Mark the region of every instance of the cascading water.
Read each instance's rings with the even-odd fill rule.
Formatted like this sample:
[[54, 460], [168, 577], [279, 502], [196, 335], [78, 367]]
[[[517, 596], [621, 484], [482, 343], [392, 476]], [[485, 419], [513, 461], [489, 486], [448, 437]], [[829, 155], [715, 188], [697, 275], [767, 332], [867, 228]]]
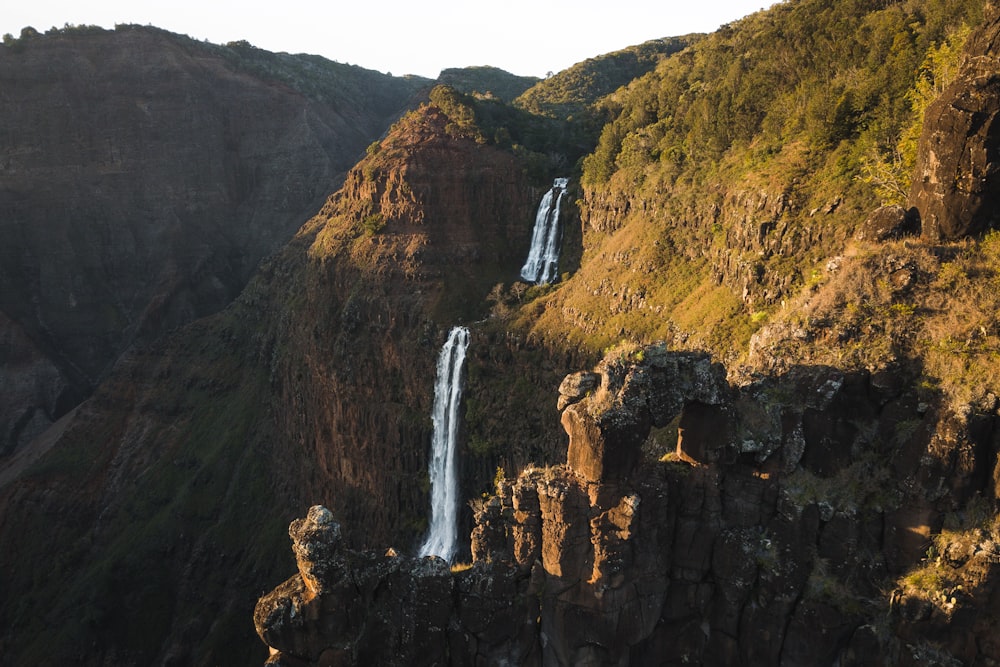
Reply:
[[459, 424], [458, 417], [462, 391], [462, 372], [469, 340], [469, 330], [464, 327], [453, 327], [438, 359], [433, 412], [433, 431], [430, 469], [431, 495], [430, 533], [418, 552], [420, 556], [437, 555], [450, 563], [457, 550], [458, 534], [457, 524], [459, 504], [458, 476], [455, 457]]
[[555, 279], [557, 271], [562, 237], [559, 221], [560, 206], [568, 184], [569, 178], [558, 178], [554, 180], [553, 186], [542, 198], [536, 216], [529, 255], [521, 271], [521, 277], [526, 281], [537, 284], [551, 283]]

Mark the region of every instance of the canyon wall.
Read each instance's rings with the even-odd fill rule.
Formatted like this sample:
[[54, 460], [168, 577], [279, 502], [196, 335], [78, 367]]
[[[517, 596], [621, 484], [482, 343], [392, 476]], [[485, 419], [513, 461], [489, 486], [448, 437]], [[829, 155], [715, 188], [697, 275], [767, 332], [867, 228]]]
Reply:
[[88, 395], [132, 341], [149, 339], [228, 305], [240, 292], [263, 258], [278, 250], [337, 187], [362, 152], [412, 100], [425, 81], [392, 77], [315, 58], [271, 54], [248, 46], [218, 47], [150, 28], [123, 26], [117, 30], [71, 29], [42, 36], [29, 32], [9, 46], [0, 46], [0, 117], [0, 210], [5, 240], [0, 251], [0, 311], [4, 337], [18, 340], [4, 351], [5, 399], [0, 415], [0, 457], [14, 452]]
[[[259, 592], [256, 581], [276, 581], [288, 565], [279, 534], [297, 507], [321, 501], [345, 521], [344, 541], [355, 549], [388, 543], [408, 552], [424, 534], [429, 505], [426, 481], [435, 359], [449, 327], [485, 316], [485, 297], [497, 282], [514, 280], [528, 248], [533, 212], [545, 186], [531, 186], [513, 154], [448, 130], [451, 119], [430, 104], [404, 116], [349, 174], [344, 185], [280, 252], [265, 261], [237, 301], [224, 310], [127, 352], [95, 393], [54, 431], [46, 454], [0, 486], [0, 534], [11, 547], [0, 553], [2, 587], [10, 594], [0, 612], [5, 628], [0, 645], [14, 659], [30, 662], [58, 659], [88, 664], [178, 664], [246, 661], [261, 652], [246, 614]], [[506, 391], [509, 379], [497, 370], [531, 346], [484, 331], [472, 338], [469, 384], [502, 401], [524, 398]], [[495, 475], [494, 455], [462, 453], [463, 495], [478, 494]], [[551, 422], [504, 455], [513, 466], [546, 459], [557, 423]], [[566, 370], [521, 364], [529, 398], [537, 377], [557, 377]], [[536, 430], [530, 416], [555, 406], [517, 407], [523, 429]], [[40, 550], [60, 554], [51, 562], [37, 559]], [[221, 607], [205, 604], [205, 596], [227, 600]], [[471, 512], [465, 508], [464, 531], [471, 529]]]
[[[314, 59], [261, 54], [247, 45], [209, 47], [138, 28], [114, 33], [154, 68], [207, 94], [234, 89], [237, 110], [218, 97], [163, 101], [170, 117], [144, 134], [159, 97], [123, 96], [123, 139], [169, 137], [169, 170], [149, 165], [118, 174], [104, 129], [59, 139], [83, 185], [47, 166], [82, 211], [97, 196], [103, 214], [126, 200], [105, 194], [108, 180], [121, 179], [152, 198], [131, 194], [126, 235], [75, 226], [51, 237], [34, 227], [65, 264], [82, 252], [94, 275], [120, 277], [85, 299], [82, 355], [70, 364], [52, 356], [55, 316], [35, 317], [30, 306], [0, 316], [10, 379], [0, 391], [13, 407], [11, 450], [45, 427], [36, 462], [0, 470], [0, 652], [18, 664], [247, 664], [266, 660], [250, 619], [257, 597], [295, 569], [282, 534], [295, 515], [322, 504], [291, 529], [300, 573], [258, 605], [257, 625], [279, 664], [558, 664], [815, 662], [921, 664], [998, 656], [993, 644], [997, 402], [991, 370], [996, 348], [994, 239], [954, 245], [854, 236], [877, 204], [858, 178], [830, 172], [852, 148], [850, 132], [835, 144], [769, 146], [679, 178], [633, 169], [632, 158], [669, 166], [670, 159], [637, 130], [610, 185], [572, 186], [564, 207], [569, 255], [557, 286], [536, 289], [517, 282], [538, 200], [556, 174], [537, 172], [576, 161], [557, 150], [559, 133], [523, 146], [540, 127], [488, 100], [445, 92], [382, 132], [356, 132], [361, 159], [332, 198], [314, 180], [336, 172], [321, 129], [351, 116], [329, 89], [393, 115], [360, 80]], [[449, 327], [470, 325], [461, 496], [476, 499], [460, 518], [468, 570], [409, 557], [426, 528], [429, 422], [434, 360]], [[264, 238], [264, 210], [285, 221], [285, 191], [317, 197], [314, 216], [254, 274], [233, 304], [162, 337], [157, 332], [222, 306], [249, 272], [250, 238]], [[36, 250], [11, 255], [9, 299], [45, 284], [44, 301], [84, 295]], [[170, 288], [131, 310], [117, 306], [134, 257]], [[746, 25], [762, 30], [797, 12], [814, 23], [811, 0], [764, 13]], [[206, 158], [180, 141], [202, 123], [217, 129], [196, 135], [228, 158]], [[278, 138], [272, 164], [241, 132]], [[29, 58], [45, 44], [29, 37], [0, 58]], [[101, 32], [50, 36], [53, 44], [113, 39]], [[141, 247], [177, 249], [162, 272]], [[879, 20], [920, 3], [870, 3]], [[210, 213], [193, 232], [176, 221], [196, 209]], [[124, 256], [103, 257], [83, 242], [98, 237]], [[12, 184], [32, 153], [11, 151]], [[165, 41], [163, 61], [143, 48], [150, 36]], [[959, 327], [944, 316], [978, 311]], [[646, 348], [620, 340], [671, 340]], [[57, 86], [89, 100], [78, 83]], [[126, 322], [116, 335], [102, 317]], [[706, 82], [691, 81], [693, 100]], [[741, 356], [748, 366], [720, 365]]]

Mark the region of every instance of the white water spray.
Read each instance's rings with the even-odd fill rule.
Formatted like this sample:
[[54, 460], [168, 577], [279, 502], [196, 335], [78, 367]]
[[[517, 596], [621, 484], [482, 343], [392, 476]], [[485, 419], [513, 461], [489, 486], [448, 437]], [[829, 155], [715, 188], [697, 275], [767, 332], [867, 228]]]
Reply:
[[430, 469], [431, 495], [430, 533], [418, 552], [420, 556], [437, 555], [450, 563], [457, 550], [459, 497], [457, 468], [455, 458], [459, 425], [458, 418], [462, 389], [462, 372], [469, 340], [469, 330], [464, 327], [453, 327], [438, 359], [433, 412], [433, 431]]
[[559, 221], [560, 206], [568, 184], [569, 178], [556, 178], [552, 187], [542, 198], [536, 216], [529, 255], [521, 271], [521, 277], [526, 281], [537, 284], [551, 283], [555, 279], [557, 271], [562, 237]]

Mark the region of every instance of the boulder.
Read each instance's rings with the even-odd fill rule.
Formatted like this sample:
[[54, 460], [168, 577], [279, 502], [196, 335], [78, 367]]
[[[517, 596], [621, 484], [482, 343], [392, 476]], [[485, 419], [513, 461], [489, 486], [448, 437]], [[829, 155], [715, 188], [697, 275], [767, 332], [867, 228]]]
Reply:
[[590, 372], [576, 372], [566, 376], [559, 386], [558, 410], [562, 411], [569, 405], [577, 402], [581, 400], [598, 386], [601, 377], [596, 373]]
[[962, 65], [958, 76], [926, 110], [923, 130], [919, 141], [916, 169], [907, 205], [919, 209], [923, 237], [932, 241], [947, 241], [981, 233], [997, 226], [1000, 221], [1000, 208], [997, 203], [1000, 192], [1000, 52], [1000, 11], [991, 6], [983, 23], [968, 39]]
[[898, 205], [887, 205], [880, 207], [871, 213], [856, 233], [855, 238], [860, 241], [873, 242], [882, 242], [916, 234], [920, 232], [920, 214], [916, 208], [907, 209]]

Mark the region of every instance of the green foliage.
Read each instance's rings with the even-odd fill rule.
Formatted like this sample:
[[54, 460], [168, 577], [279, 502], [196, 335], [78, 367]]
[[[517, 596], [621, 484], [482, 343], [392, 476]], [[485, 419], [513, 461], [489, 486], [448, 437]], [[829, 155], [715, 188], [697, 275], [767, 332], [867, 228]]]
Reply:
[[964, 23], [948, 31], [942, 43], [933, 43], [926, 53], [914, 83], [905, 96], [910, 106], [909, 112], [910, 124], [897, 128], [885, 128], [872, 138], [861, 159], [861, 178], [872, 187], [884, 204], [904, 204], [908, 195], [916, 159], [917, 147], [923, 125], [926, 109], [958, 75], [963, 47], [971, 29]]
[[[583, 213], [590, 221], [581, 268], [546, 299], [532, 329], [542, 336], [560, 337], [592, 351], [624, 336], [646, 343], [661, 339], [714, 352], [736, 363], [748, 348], [750, 337], [779, 313], [780, 304], [807, 282], [819, 289], [826, 259], [843, 252], [856, 227], [880, 201], [902, 201], [909, 187], [907, 172], [914, 144], [900, 140], [915, 121], [921, 78], [941, 84], [952, 69], [966, 28], [981, 20], [982, 3], [975, 0], [914, 0], [903, 2], [802, 0], [779, 4], [725, 27], [659, 62], [655, 69], [601, 100], [599, 110], [608, 118], [594, 151], [582, 160]], [[898, 299], [879, 304], [886, 329], [871, 354], [890, 353], [911, 336], [925, 313], [915, 302]]]
[[703, 172], [732, 152], [802, 140], [815, 151], [829, 151], [843, 141], [861, 139], [877, 147], [894, 147], [903, 127], [911, 123], [911, 91], [930, 49], [944, 49], [931, 57], [932, 68], [950, 61], [960, 38], [949, 41], [947, 35], [964, 23], [974, 23], [981, 13], [981, 3], [970, 0], [938, 0], [889, 4], [868, 0], [831, 3], [820, 0], [781, 4], [724, 28], [662, 63], [652, 72], [629, 85], [604, 106], [615, 119], [604, 129], [596, 152], [585, 161], [584, 183], [594, 185], [606, 182], [616, 170], [671, 169]]
[[488, 97], [494, 97], [506, 102], [510, 102], [540, 81], [535, 77], [518, 76], [495, 67], [485, 66], [472, 66], [461, 68], [451, 68], [443, 70], [438, 77], [438, 82], [452, 87], [464, 93], [471, 94], [478, 94]]
[[374, 236], [383, 230], [386, 224], [384, 216], [380, 213], [373, 213], [363, 217], [361, 221], [361, 229], [366, 236]]
[[591, 146], [580, 144], [569, 123], [531, 113], [506, 104], [495, 98], [464, 94], [449, 86], [437, 85], [429, 93], [430, 102], [447, 115], [450, 121], [447, 131], [453, 135], [472, 139], [481, 143], [493, 144], [511, 151], [518, 156], [530, 178], [540, 184], [549, 182], [554, 172], [565, 173]]
[[516, 105], [531, 112], [558, 118], [582, 117], [591, 113], [590, 107], [599, 99], [649, 71], [665, 57], [681, 50], [699, 39], [699, 34], [653, 40], [604, 55], [588, 59], [541, 81], [526, 91], [514, 101]]
[[32, 27], [28, 26], [23, 28], [20, 33], [19, 37], [15, 38], [10, 32], [3, 35], [3, 45], [15, 53], [21, 53], [25, 48], [26, 44], [30, 41], [40, 37], [40, 33]]

